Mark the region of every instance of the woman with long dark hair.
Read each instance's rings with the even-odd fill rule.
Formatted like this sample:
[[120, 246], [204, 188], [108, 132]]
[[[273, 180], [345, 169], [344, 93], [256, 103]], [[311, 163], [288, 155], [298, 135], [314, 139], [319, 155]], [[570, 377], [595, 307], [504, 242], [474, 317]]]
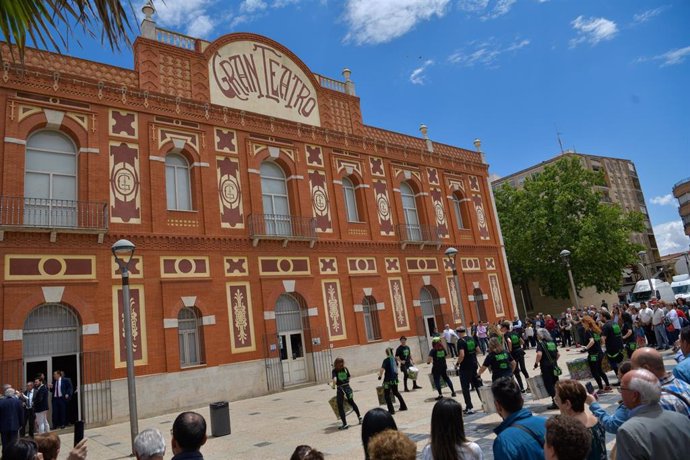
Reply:
[[637, 349], [637, 345], [636, 338], [634, 331], [633, 318], [631, 314], [626, 311], [622, 313], [622, 323], [621, 332], [625, 350], [627, 354], [627, 359], [631, 359], [633, 352]]
[[346, 421], [346, 416], [344, 408], [344, 400], [346, 399], [356, 414], [361, 424], [362, 420], [358, 407], [353, 398], [353, 391], [349, 385], [350, 375], [349, 371], [345, 366], [343, 357], [337, 357], [334, 362], [332, 373], [333, 383], [332, 381], [332, 386], [337, 389], [336, 400], [339, 414], [342, 421], [342, 426], [338, 428], [342, 430], [349, 427]]
[[383, 409], [378, 407], [368, 411], [365, 415], [362, 422], [362, 431], [361, 433], [362, 443], [365, 453], [365, 459], [369, 460], [368, 447], [369, 440], [376, 434], [388, 429], [397, 430], [397, 425], [390, 413]]
[[[584, 338], [585, 348], [588, 354], [587, 359], [592, 376], [596, 380], [600, 393], [610, 392], [611, 390], [608, 379], [602, 368], [603, 352], [601, 348], [601, 329], [590, 315], [585, 315], [582, 322], [585, 332]], [[605, 387], [602, 383], [602, 379], [605, 384]]]
[[444, 398], [436, 403], [432, 411], [431, 420], [431, 430], [430, 443], [426, 445], [422, 452], [422, 459], [427, 460], [483, 460], [483, 455], [481, 449], [476, 443], [468, 441], [465, 435], [461, 404], [452, 399]]
[[380, 381], [383, 376], [383, 381], [384, 395], [388, 410], [392, 414], [396, 413], [393, 404], [392, 395], [396, 397], [400, 405], [398, 411], [404, 411], [408, 409], [405, 402], [398, 390], [398, 368], [393, 348], [389, 347], [386, 350], [386, 358], [383, 362], [379, 372], [378, 378]]

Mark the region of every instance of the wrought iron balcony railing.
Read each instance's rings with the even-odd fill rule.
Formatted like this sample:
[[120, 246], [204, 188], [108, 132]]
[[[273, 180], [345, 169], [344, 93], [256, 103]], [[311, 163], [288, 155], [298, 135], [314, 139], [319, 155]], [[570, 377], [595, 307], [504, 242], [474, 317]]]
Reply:
[[105, 233], [108, 228], [108, 210], [107, 203], [101, 202], [91, 202], [55, 199], [0, 196], [0, 229], [4, 230], [17, 229], [31, 229], [57, 231], [67, 231], [91, 233]]
[[397, 232], [400, 242], [403, 244], [403, 248], [409, 244], [421, 245], [422, 247], [427, 244], [432, 245], [441, 245], [441, 239], [437, 227], [433, 226], [414, 224], [397, 224]]
[[309, 241], [312, 247], [317, 239], [316, 230], [316, 223], [314, 218], [287, 215], [265, 214], [253, 214], [248, 216], [248, 224], [250, 237], [253, 241], [255, 247], [261, 239], [283, 240], [285, 246], [290, 241]]

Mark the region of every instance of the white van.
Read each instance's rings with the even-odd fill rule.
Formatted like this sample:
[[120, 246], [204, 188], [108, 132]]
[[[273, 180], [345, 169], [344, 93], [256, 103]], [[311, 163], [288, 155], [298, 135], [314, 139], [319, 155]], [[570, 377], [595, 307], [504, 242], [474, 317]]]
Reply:
[[674, 276], [671, 285], [673, 291], [676, 299], [681, 298], [685, 299], [686, 301], [690, 300], [690, 275], [686, 274], [683, 274]]
[[[639, 308], [641, 302], [648, 302], [652, 299], [648, 279], [644, 279], [637, 282], [631, 294], [631, 303], [635, 306]], [[671, 304], [675, 303], [675, 295], [670, 283], [654, 278], [651, 280], [653, 288], [655, 292], [655, 298]]]

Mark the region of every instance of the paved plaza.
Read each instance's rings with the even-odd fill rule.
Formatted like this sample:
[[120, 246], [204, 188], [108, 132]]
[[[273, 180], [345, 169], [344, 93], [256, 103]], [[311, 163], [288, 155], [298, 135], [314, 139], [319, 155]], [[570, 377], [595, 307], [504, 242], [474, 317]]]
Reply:
[[[206, 460], [247, 459], [288, 459], [296, 445], [307, 444], [324, 452], [328, 458], [350, 460], [364, 457], [360, 437], [361, 432], [354, 413], [348, 416], [350, 429], [343, 431], [338, 430], [339, 423], [327, 402], [335, 393], [326, 382], [278, 393], [230, 403], [231, 435], [216, 438], [210, 437], [202, 451]], [[399, 429], [417, 443], [419, 453], [429, 440], [430, 418], [436, 392], [431, 389], [427, 375], [432, 367], [424, 364], [419, 367], [423, 389], [403, 394], [409, 408], [407, 412], [398, 412], [394, 416]], [[88, 458], [98, 460], [123, 459], [129, 454], [129, 422], [85, 430], [89, 451]], [[474, 393], [473, 403], [478, 412], [465, 418], [466, 433], [469, 440], [477, 442], [483, 449], [485, 459], [492, 459], [493, 430], [500, 422], [499, 415], [482, 413], [480, 401]], [[363, 415], [367, 410], [378, 406], [375, 388], [379, 384], [373, 369], [369, 374], [353, 378], [351, 384], [355, 392], [355, 399]], [[165, 459], [171, 459], [170, 430], [177, 413], [139, 420], [139, 429], [159, 428], [169, 442]], [[550, 399], [534, 401], [528, 392], [525, 405], [535, 413], [548, 416], [558, 412], [545, 410]], [[575, 349], [563, 350], [559, 362], [567, 379], [567, 362], [584, 356]], [[602, 406], [612, 412], [619, 398], [618, 391], [601, 398]], [[535, 350], [527, 350], [526, 361], [531, 376], [540, 371], [532, 371]], [[457, 400], [464, 404], [458, 379], [454, 376], [453, 383], [458, 393]], [[72, 445], [72, 433], [63, 433], [62, 439], [65, 446]], [[200, 382], [199, 391], [212, 391], [212, 382]], [[664, 355], [667, 368], [674, 366], [674, 361], [670, 352]], [[210, 426], [208, 406], [196, 409], [206, 418]], [[152, 394], [143, 388], [138, 388], [139, 397]], [[614, 436], [608, 435], [608, 448], [613, 446]], [[485, 382], [489, 377], [488, 371], [484, 376]], [[609, 375], [612, 384], [617, 380]], [[163, 390], [158, 387], [153, 393]], [[447, 388], [443, 394], [449, 395]]]

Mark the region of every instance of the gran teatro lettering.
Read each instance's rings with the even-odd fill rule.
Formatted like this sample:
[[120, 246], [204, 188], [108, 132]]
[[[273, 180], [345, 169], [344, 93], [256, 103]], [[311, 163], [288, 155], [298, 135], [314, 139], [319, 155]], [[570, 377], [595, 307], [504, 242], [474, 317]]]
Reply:
[[267, 45], [255, 42], [241, 41], [227, 44], [214, 53], [209, 62], [209, 70], [212, 103], [269, 115], [314, 125], [320, 125], [316, 90], [307, 75], [291, 60], [279, 51]]

